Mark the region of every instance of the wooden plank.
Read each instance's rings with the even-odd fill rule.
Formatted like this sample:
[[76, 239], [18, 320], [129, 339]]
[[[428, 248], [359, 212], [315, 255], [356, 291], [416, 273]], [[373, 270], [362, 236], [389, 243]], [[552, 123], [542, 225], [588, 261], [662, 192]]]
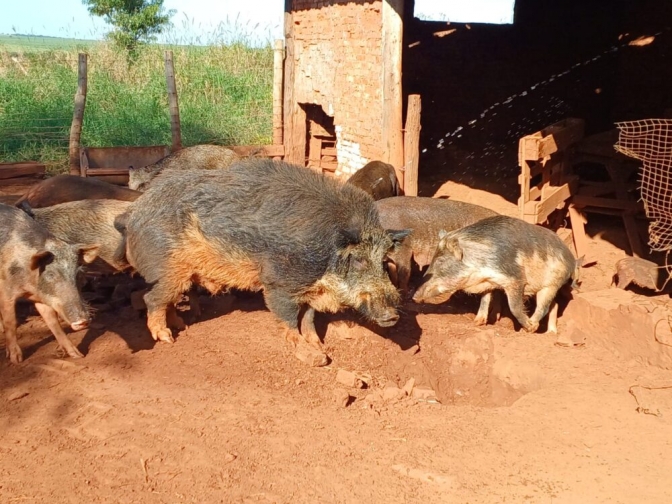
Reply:
[[419, 145], [421, 125], [421, 96], [417, 94], [408, 96], [408, 103], [404, 137], [404, 169], [402, 183], [403, 193], [407, 196], [417, 196], [418, 192]]
[[546, 221], [549, 215], [571, 197], [574, 183], [569, 182], [557, 187], [550, 187], [543, 200], [538, 203], [536, 214], [536, 221], [540, 224]]
[[585, 219], [578, 209], [572, 204], [570, 204], [568, 209], [572, 230], [577, 258], [583, 257], [583, 267], [596, 261], [588, 255], [588, 239], [585, 233]]
[[172, 142], [171, 147], [173, 152], [182, 148], [181, 137], [181, 131], [179, 111], [178, 98], [175, 80], [175, 74], [173, 60], [173, 55], [172, 51], [165, 51], [165, 73], [168, 96], [170, 118], [171, 122], [171, 130]]
[[17, 177], [22, 177], [32, 175], [41, 175], [45, 173], [45, 165], [36, 163], [17, 163], [15, 164], [0, 164], [0, 179], [9, 179]]
[[19, 185], [31, 185], [36, 183], [41, 180], [43, 180], [41, 176], [34, 175], [32, 176], [25, 176], [6, 179], [0, 179], [0, 187], [14, 186]]
[[319, 168], [322, 155], [321, 152], [322, 141], [320, 138], [312, 137], [311, 136], [309, 144], [309, 149], [308, 153], [309, 157], [308, 162], [308, 166], [312, 167]]
[[127, 175], [129, 171], [128, 167], [107, 167], [103, 168], [89, 168], [87, 171], [87, 177], [100, 176], [125, 175]]
[[79, 53], [78, 60], [78, 85], [74, 100], [73, 118], [70, 130], [69, 145], [69, 156], [70, 174], [81, 175], [80, 162], [80, 155], [79, 151], [80, 145], [82, 126], [86, 101], [87, 91], [87, 55], [83, 53]]
[[86, 177], [89, 168], [88, 153], [88, 149], [86, 148], [81, 148], [80, 151], [80, 176], [82, 177]]
[[275, 40], [274, 47], [273, 99], [273, 145], [281, 145], [283, 141], [283, 71], [284, 51], [283, 40]]
[[404, 163], [402, 120], [403, 99], [402, 94], [402, 72], [403, 12], [404, 0], [383, 0], [382, 5], [382, 54], [383, 98], [382, 135], [384, 143], [383, 150], [385, 155], [383, 160], [392, 165], [397, 171]]
[[322, 155], [325, 156], [332, 156], [336, 157], [337, 155], [337, 151], [335, 147], [323, 147], [322, 150]]
[[338, 163], [334, 161], [328, 161], [322, 160], [320, 163], [320, 167], [325, 170], [331, 171], [335, 171], [338, 167]]
[[568, 147], [582, 138], [584, 134], [584, 122], [582, 119], [570, 118], [554, 124], [544, 129], [540, 132], [524, 137], [523, 147], [520, 154], [524, 160], [536, 160], [545, 158], [554, 153], [566, 150]]
[[572, 203], [577, 207], [592, 207], [616, 209], [631, 212], [635, 212], [641, 209], [640, 203], [630, 200], [623, 201], [623, 200], [611, 198], [603, 198], [578, 195], [572, 196]]

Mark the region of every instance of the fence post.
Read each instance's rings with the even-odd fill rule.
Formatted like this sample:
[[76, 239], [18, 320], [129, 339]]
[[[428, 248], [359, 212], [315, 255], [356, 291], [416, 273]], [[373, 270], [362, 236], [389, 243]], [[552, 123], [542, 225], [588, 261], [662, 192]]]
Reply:
[[408, 103], [404, 139], [404, 168], [403, 187], [405, 196], [417, 196], [418, 192], [419, 143], [421, 126], [420, 122], [421, 112], [421, 96], [416, 94], [408, 96]]
[[284, 44], [283, 40], [276, 40], [274, 46], [274, 63], [273, 86], [273, 145], [283, 145], [283, 73], [284, 51]]
[[78, 58], [78, 85], [74, 100], [74, 107], [69, 140], [69, 158], [70, 174], [77, 175], [81, 175], [80, 158], [80, 143], [83, 119], [86, 101], [87, 89], [87, 55], [84, 53], [79, 53]]
[[173, 61], [173, 55], [172, 51], [165, 51], [165, 72], [168, 96], [171, 125], [172, 142], [171, 151], [174, 152], [182, 148], [181, 139], [181, 130], [179, 112], [178, 99], [175, 80], [175, 75]]

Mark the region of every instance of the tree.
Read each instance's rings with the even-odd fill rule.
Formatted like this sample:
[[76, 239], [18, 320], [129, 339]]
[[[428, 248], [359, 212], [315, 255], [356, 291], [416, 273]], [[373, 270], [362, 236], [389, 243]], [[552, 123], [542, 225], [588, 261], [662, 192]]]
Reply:
[[174, 9], [166, 11], [163, 5], [164, 0], [82, 0], [83, 4], [87, 6], [89, 12], [94, 15], [103, 17], [107, 23], [115, 28], [106, 34], [117, 46], [127, 51], [129, 63], [137, 58], [139, 47], [143, 44], [156, 40], [156, 35], [161, 34], [170, 24], [170, 18], [176, 13]]

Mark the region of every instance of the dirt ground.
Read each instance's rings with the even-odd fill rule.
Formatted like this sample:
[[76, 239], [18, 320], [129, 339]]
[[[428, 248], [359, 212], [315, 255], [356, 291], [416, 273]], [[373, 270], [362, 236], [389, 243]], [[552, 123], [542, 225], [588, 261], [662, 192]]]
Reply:
[[[560, 347], [550, 335], [521, 333], [508, 317], [482, 329], [472, 325], [479, 300], [461, 295], [446, 305], [406, 305], [400, 323], [384, 331], [321, 315], [318, 321], [332, 364], [312, 369], [296, 359], [280, 328], [257, 295], [201, 297], [204, 315], [177, 336], [175, 344], [154, 344], [139, 313], [129, 306], [113, 309], [102, 304], [90, 329], [70, 335], [86, 357], [80, 360], [55, 358], [56, 342], [39, 318], [26, 307], [18, 338], [27, 359], [15, 367], [0, 359], [0, 502], [287, 503], [614, 503], [671, 502], [672, 394], [672, 374], [639, 358], [626, 358], [609, 344], [610, 334], [589, 334], [584, 346]], [[609, 227], [592, 232], [591, 244], [604, 260], [585, 270], [584, 289], [607, 289], [615, 260], [625, 255]], [[506, 200], [474, 192], [452, 182], [435, 187], [436, 195], [475, 201], [505, 213], [516, 212]], [[657, 415], [641, 413], [630, 386], [658, 384]], [[350, 371], [369, 386], [361, 389], [338, 381], [351, 376], [341, 370]], [[560, 333], [570, 321], [560, 317]]]

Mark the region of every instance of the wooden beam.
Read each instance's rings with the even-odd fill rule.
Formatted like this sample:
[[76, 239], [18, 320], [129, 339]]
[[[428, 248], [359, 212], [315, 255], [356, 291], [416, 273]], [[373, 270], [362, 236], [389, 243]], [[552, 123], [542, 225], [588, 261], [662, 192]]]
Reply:
[[283, 144], [283, 73], [284, 49], [283, 40], [276, 40], [274, 47], [274, 63], [273, 86], [273, 145], [279, 145]]
[[171, 124], [172, 143], [171, 148], [173, 152], [174, 152], [182, 148], [181, 139], [181, 131], [179, 111], [177, 89], [176, 90], [175, 75], [173, 61], [173, 55], [172, 51], [165, 51], [165, 72], [168, 96], [169, 108]]
[[285, 43], [284, 86], [284, 102], [283, 111], [284, 121], [283, 142], [285, 149], [285, 161], [303, 166], [306, 162], [306, 111], [296, 102], [295, 89], [295, 70], [297, 58], [293, 27], [292, 0], [285, 0], [285, 12], [284, 21]]
[[73, 118], [70, 131], [69, 146], [69, 156], [70, 174], [81, 175], [79, 151], [83, 119], [86, 101], [87, 91], [87, 55], [84, 53], [79, 53], [78, 60], [78, 85], [74, 100]]
[[29, 175], [41, 175], [45, 173], [45, 165], [43, 164], [28, 162], [22, 162], [18, 163], [0, 163], [0, 179], [8, 179], [17, 177], [21, 177]]
[[384, 160], [396, 168], [398, 179], [403, 180], [403, 175], [400, 171], [400, 167], [404, 165], [402, 110], [403, 106], [402, 95], [402, 54], [403, 32], [403, 12], [404, 0], [383, 0], [382, 11], [382, 75], [383, 95], [382, 142], [385, 154]]
[[419, 145], [421, 125], [421, 95], [413, 94], [415, 95], [409, 95], [405, 128], [404, 133], [404, 161], [403, 184], [402, 186], [403, 192], [406, 196], [418, 196], [418, 190]]

